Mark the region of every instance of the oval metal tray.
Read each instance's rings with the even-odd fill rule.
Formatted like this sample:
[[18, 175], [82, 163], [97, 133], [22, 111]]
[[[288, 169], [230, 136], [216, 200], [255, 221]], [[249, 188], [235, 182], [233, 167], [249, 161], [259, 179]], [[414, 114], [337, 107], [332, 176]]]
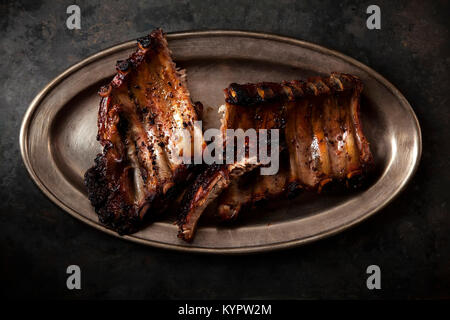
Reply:
[[[173, 223], [175, 217], [166, 217], [134, 235], [121, 237], [128, 240], [158, 247], [188, 251], [223, 253], [241, 253], [263, 251], [300, 245], [337, 233], [367, 218], [390, 202], [405, 186], [417, 168], [421, 153], [421, 135], [418, 121], [409, 103], [395, 87], [372, 69], [349, 57], [323, 47], [298, 40], [274, 35], [235, 31], [206, 31], [167, 34], [176, 65], [187, 69], [189, 90], [194, 101], [201, 101], [210, 115], [215, 113], [214, 108], [224, 103], [223, 90], [231, 81], [237, 83], [302, 79], [312, 75], [327, 74], [333, 71], [350, 73], [359, 76], [365, 84], [362, 103], [362, 121], [376, 161], [376, 176], [370, 186], [363, 190], [337, 195], [316, 195], [305, 193], [294, 200], [274, 201], [245, 216], [233, 226], [218, 225], [205, 219], [198, 229], [194, 242], [189, 244], [176, 238], [177, 228]], [[96, 93], [100, 86], [108, 82], [115, 72], [115, 62], [126, 57], [134, 50], [135, 40], [102, 51], [69, 68], [46, 86], [34, 99], [24, 117], [21, 129], [20, 140], [22, 156], [28, 172], [41, 190], [55, 203], [74, 217], [98, 229], [113, 235], [118, 235], [100, 225], [96, 215], [87, 198], [83, 180], [84, 173], [93, 163], [94, 157], [101, 149], [96, 139], [96, 123], [99, 98]], [[217, 126], [217, 119], [207, 117], [207, 126]]]

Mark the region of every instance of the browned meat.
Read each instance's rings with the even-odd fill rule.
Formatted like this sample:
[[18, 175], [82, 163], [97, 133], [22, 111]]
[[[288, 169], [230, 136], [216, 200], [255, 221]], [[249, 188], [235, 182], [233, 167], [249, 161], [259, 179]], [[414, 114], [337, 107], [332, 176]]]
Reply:
[[[338, 90], [333, 94], [325, 94], [313, 97], [296, 102], [288, 102], [287, 107], [290, 120], [286, 126], [285, 133], [290, 159], [290, 174], [289, 183], [310, 189], [316, 189], [320, 191], [323, 186], [333, 180], [343, 180], [359, 175], [372, 163], [372, 156], [370, 152], [368, 143], [362, 132], [359, 115], [359, 103], [362, 84], [358, 79], [349, 75], [334, 74], [329, 78], [333, 78], [333, 83], [342, 83], [337, 88], [348, 86], [348, 90]], [[327, 91], [326, 81], [317, 78], [312, 80], [315, 87], [320, 87], [322, 91]]]
[[217, 216], [220, 221], [232, 221], [236, 219], [240, 211], [245, 208], [251, 208], [255, 204], [262, 200], [277, 198], [286, 194], [288, 186], [289, 171], [286, 166], [282, 166], [277, 174], [273, 175], [260, 175], [256, 170], [248, 174], [233, 180], [228, 187], [220, 194], [218, 201]]
[[[191, 175], [191, 166], [182, 162], [183, 155], [194, 155], [194, 121], [198, 119], [196, 111], [190, 100], [183, 73], [177, 71], [171, 57], [164, 34], [161, 30], [155, 30], [148, 36], [138, 39], [138, 48], [128, 59], [117, 62], [117, 73], [110, 83], [100, 90], [101, 100], [98, 117], [98, 140], [104, 148], [103, 153], [98, 155], [94, 166], [86, 172], [85, 177], [89, 197], [102, 223], [122, 234], [135, 232], [141, 227], [145, 216], [150, 210], [152, 216], [166, 207], [167, 200], [177, 193], [177, 186]], [[191, 133], [190, 138], [183, 137], [183, 128]]]
[[[322, 94], [313, 96], [295, 101], [289, 93], [285, 96], [279, 95], [277, 99], [286, 101], [287, 115], [288, 120], [284, 132], [289, 155], [289, 171], [284, 170], [283, 163], [279, 173], [274, 176], [259, 176], [249, 179], [245, 177], [232, 183], [221, 196], [219, 200], [218, 215], [221, 220], [235, 220], [241, 208], [252, 204], [260, 200], [290, 194], [297, 188], [316, 189], [319, 193], [324, 186], [332, 181], [347, 181], [358, 176], [362, 177], [372, 164], [372, 157], [368, 143], [363, 133], [359, 117], [359, 101], [362, 85], [358, 79], [350, 75], [338, 74], [333, 74], [327, 79], [314, 78], [305, 86], [311, 90]], [[251, 90], [248, 86], [244, 92], [250, 92], [247, 96], [251, 96]], [[305, 90], [295, 90], [298, 96]], [[320, 88], [315, 91], [314, 87]], [[277, 98], [272, 95], [272, 99]]]
[[[183, 204], [178, 220], [179, 230], [179, 237], [187, 241], [192, 240], [195, 232], [196, 226], [203, 212], [209, 204], [215, 200], [231, 183], [239, 177], [257, 168], [262, 165], [257, 161], [251, 161], [248, 153], [241, 159], [234, 158], [235, 162], [231, 164], [215, 165], [208, 167], [206, 171], [201, 174], [197, 177], [195, 182], [190, 188], [182, 202]], [[275, 104], [273, 106], [269, 104], [265, 106], [252, 108], [237, 106], [229, 107], [227, 104], [222, 122], [221, 131], [223, 136], [224, 144], [231, 143], [227, 140], [226, 129], [240, 129], [244, 130], [251, 129], [264, 129], [279, 128], [283, 126], [285, 121], [284, 115], [284, 111]], [[245, 140], [246, 153], [250, 147], [251, 140]], [[238, 153], [236, 144], [234, 154]]]
[[196, 192], [197, 184], [191, 193], [199, 196], [192, 198], [186, 198], [187, 203], [182, 211], [179, 223], [181, 237], [187, 240], [192, 239], [195, 228], [186, 228], [186, 221], [195, 226], [205, 207], [196, 206], [195, 203], [209, 203], [226, 189], [219, 199], [218, 215], [223, 220], [235, 219], [240, 209], [261, 199], [279, 196], [287, 191], [291, 192], [298, 188], [303, 188], [320, 191], [324, 185], [334, 180], [343, 181], [364, 173], [373, 163], [368, 143], [362, 131], [359, 115], [359, 101], [363, 85], [358, 78], [345, 74], [334, 73], [327, 77], [310, 78], [308, 82], [296, 81], [277, 83], [266, 83], [241, 85], [233, 84], [225, 90], [226, 106], [222, 129], [230, 128], [281, 129], [281, 136], [288, 152], [288, 170], [282, 169], [277, 175], [256, 177], [250, 183], [245, 176], [233, 182], [229, 177], [226, 183], [215, 185], [215, 179], [205, 175], [201, 184], [210, 186], [200, 193]]
[[207, 167], [196, 179], [193, 185], [188, 189], [182, 202], [182, 205], [178, 220], [179, 230], [179, 237], [187, 241], [191, 241], [195, 233], [196, 227], [200, 217], [208, 205], [218, 197], [222, 191], [228, 187], [231, 181], [245, 173], [254, 169], [255, 165], [249, 164], [242, 162], [230, 165], [225, 164], [221, 165], [212, 165]]

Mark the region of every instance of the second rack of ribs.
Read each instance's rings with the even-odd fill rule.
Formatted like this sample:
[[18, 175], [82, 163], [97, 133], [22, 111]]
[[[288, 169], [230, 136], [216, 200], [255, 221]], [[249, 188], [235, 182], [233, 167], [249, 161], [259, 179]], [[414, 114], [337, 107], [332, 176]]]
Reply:
[[[279, 129], [281, 141], [287, 155], [280, 164], [280, 171], [274, 176], [255, 176], [249, 180], [247, 172], [254, 170], [258, 165], [248, 165], [244, 163], [237, 163], [230, 165], [218, 165], [208, 168], [207, 172], [200, 175], [185, 196], [178, 223], [180, 229], [179, 236], [188, 241], [192, 240], [199, 219], [206, 206], [218, 197], [218, 215], [221, 220], [231, 220], [236, 218], [242, 207], [258, 200], [294, 193], [296, 189], [301, 188], [320, 192], [323, 187], [332, 181], [348, 181], [363, 177], [371, 167], [373, 162], [368, 142], [363, 133], [359, 113], [361, 92], [364, 84], [356, 77], [348, 74], [334, 73], [327, 77], [311, 77], [307, 82], [297, 81], [278, 83], [266, 83], [239, 85], [231, 84], [225, 91], [226, 104], [221, 130], [224, 134], [226, 129]], [[234, 173], [237, 167], [238, 173]]]

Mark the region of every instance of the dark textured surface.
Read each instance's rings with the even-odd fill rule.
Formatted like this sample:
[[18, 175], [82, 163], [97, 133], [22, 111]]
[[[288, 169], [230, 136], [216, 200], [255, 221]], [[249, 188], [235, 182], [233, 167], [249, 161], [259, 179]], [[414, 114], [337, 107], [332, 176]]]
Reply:
[[[123, 1], [76, 1], [81, 8], [82, 30], [68, 30], [65, 25], [66, 9], [73, 1], [2, 1], [0, 7], [0, 67], [2, 71], [0, 105], [2, 114], [0, 118], [0, 220], [1, 291], [11, 297], [116, 298], [402, 298], [450, 297], [450, 277], [449, 142], [449, 62], [448, 1], [377, 1], [382, 13], [382, 29], [372, 31], [365, 27], [366, 7], [373, 2], [323, 1], [313, 3], [304, 1], [139, 1], [130, 3]], [[70, 65], [102, 49], [143, 35], [157, 26], [162, 26], [166, 32], [205, 29], [237, 29], [276, 33], [309, 41], [340, 51], [365, 63], [379, 72], [396, 85], [412, 104], [423, 129], [423, 156], [417, 175], [401, 196], [374, 217], [354, 228], [331, 238], [300, 248], [266, 254], [243, 256], [218, 256], [186, 254], [145, 247], [111, 237], [83, 224], [58, 208], [40, 192], [28, 176], [21, 160], [18, 142], [20, 122], [29, 102], [47, 83]], [[366, 287], [366, 267], [372, 264], [380, 265], [382, 273], [382, 291], [369, 291]], [[66, 290], [66, 266], [76, 264], [82, 268], [82, 291]]]

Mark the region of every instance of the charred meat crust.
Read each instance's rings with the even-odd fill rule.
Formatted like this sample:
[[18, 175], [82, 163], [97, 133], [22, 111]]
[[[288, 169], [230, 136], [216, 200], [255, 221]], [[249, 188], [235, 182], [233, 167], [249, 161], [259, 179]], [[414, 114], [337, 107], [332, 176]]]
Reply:
[[[122, 235], [137, 232], [140, 226], [141, 220], [135, 207], [126, 201], [116, 185], [111, 193], [111, 182], [107, 180], [106, 157], [102, 154], [98, 154], [95, 160], [95, 165], [86, 172], [84, 180], [88, 190], [88, 197], [99, 217], [100, 222], [106, 226], [116, 231]], [[117, 212], [121, 212], [121, 214], [114, 214]]]
[[213, 164], [206, 167], [196, 178], [194, 182], [187, 190], [181, 203], [180, 214], [179, 212], [177, 223], [179, 227], [178, 237], [188, 241], [191, 240], [195, 230], [196, 225], [196, 221], [191, 221], [192, 219], [190, 216], [195, 208], [200, 205], [198, 199], [203, 198], [206, 202], [206, 197], [207, 197], [213, 182], [218, 178], [222, 178], [225, 180], [229, 179], [229, 176], [226, 165]]
[[152, 217], [147, 217], [150, 210], [153, 216], [166, 208], [167, 202], [178, 194], [192, 175], [192, 166], [182, 163], [179, 157], [189, 148], [194, 145], [178, 138], [182, 129], [193, 130], [193, 122], [198, 119], [197, 113], [200, 107], [195, 108], [191, 102], [182, 71], [177, 70], [173, 62], [162, 30], [155, 30], [150, 35], [138, 39], [136, 51], [127, 59], [118, 61], [116, 65], [116, 74], [109, 84], [101, 88], [99, 92], [101, 99], [98, 115], [98, 132], [97, 139], [103, 147], [103, 153], [97, 156], [94, 166], [85, 173], [85, 180], [89, 198], [103, 224], [121, 234], [129, 234], [137, 231]]
[[[305, 81], [287, 81], [280, 83], [265, 82], [254, 84], [232, 84], [225, 90], [225, 99], [227, 103], [227, 114], [238, 114], [239, 119], [253, 113], [258, 114], [258, 110], [272, 109], [272, 113], [279, 116], [273, 116], [274, 120], [280, 119], [284, 121], [281, 125], [275, 125], [278, 129], [283, 129], [280, 135], [290, 147], [291, 157], [295, 152], [303, 158], [305, 154], [316, 151], [319, 155], [312, 158], [306, 158], [301, 161], [310, 161], [310, 171], [317, 181], [308, 183], [291, 181], [290, 185], [297, 185], [312, 189], [324, 187], [320, 184], [331, 180], [327, 176], [332, 168], [327, 168], [331, 162], [328, 149], [344, 144], [346, 148], [344, 153], [337, 149], [338, 155], [344, 162], [342, 169], [342, 174], [346, 169], [347, 179], [358, 175], [362, 175], [373, 166], [373, 159], [368, 142], [363, 132], [360, 117], [360, 96], [363, 89], [363, 83], [358, 77], [348, 74], [334, 72], [328, 77], [312, 77]], [[331, 109], [341, 113], [337, 118], [324, 112]], [[315, 150], [310, 150], [309, 145], [315, 142], [318, 146]], [[296, 147], [292, 146], [296, 139], [298, 143]], [[304, 140], [311, 135], [312, 141]], [[290, 163], [292, 167], [299, 160]], [[347, 141], [342, 142], [344, 137], [348, 137]], [[304, 146], [305, 150], [298, 150]], [[323, 170], [322, 176], [318, 173]], [[228, 128], [233, 126], [229, 123]], [[335, 143], [332, 147], [328, 145]]]
[[197, 224], [203, 212], [209, 204], [215, 200], [220, 195], [223, 190], [227, 188], [234, 179], [258, 167], [258, 165], [253, 164], [244, 161], [233, 164], [214, 164], [206, 167], [204, 171], [197, 176], [195, 181], [188, 189], [182, 202], [182, 207], [178, 219], [179, 232], [178, 237], [188, 241], [192, 241], [196, 228]]
[[225, 89], [225, 99], [227, 103], [242, 106], [252, 106], [264, 103], [271, 102], [293, 101], [305, 98], [327, 94], [331, 94], [348, 90], [353, 90], [363, 86], [359, 78], [349, 74], [337, 73], [333, 73], [328, 77], [310, 77], [307, 82], [298, 80], [290, 81], [285, 81], [281, 83], [267, 82], [263, 82], [255, 84], [240, 84], [232, 83], [229, 87]]
[[[251, 206], [261, 200], [283, 196], [291, 198], [297, 194], [300, 188], [321, 192], [324, 187], [332, 182], [345, 182], [344, 184], [354, 186], [355, 181], [360, 182], [373, 165], [372, 157], [367, 140], [363, 134], [359, 114], [359, 98], [364, 85], [356, 76], [334, 73], [327, 77], [311, 77], [307, 82], [297, 81], [284, 82], [280, 84], [272, 83], [248, 84], [244, 85], [232, 84], [225, 91], [227, 104], [222, 129], [231, 128], [281, 129], [281, 143], [287, 146], [287, 155], [284, 159], [284, 169], [276, 175], [268, 177], [256, 176], [251, 182], [246, 175], [223, 185], [224, 192], [219, 197], [218, 217], [223, 221], [235, 220], [242, 208]], [[192, 205], [184, 207], [183, 220], [189, 220], [193, 214]], [[209, 184], [215, 181], [213, 175], [206, 175]], [[200, 215], [196, 210], [194, 220], [198, 219]], [[247, 180], [246, 186], [238, 180]], [[204, 192], [203, 197], [211, 196]]]

